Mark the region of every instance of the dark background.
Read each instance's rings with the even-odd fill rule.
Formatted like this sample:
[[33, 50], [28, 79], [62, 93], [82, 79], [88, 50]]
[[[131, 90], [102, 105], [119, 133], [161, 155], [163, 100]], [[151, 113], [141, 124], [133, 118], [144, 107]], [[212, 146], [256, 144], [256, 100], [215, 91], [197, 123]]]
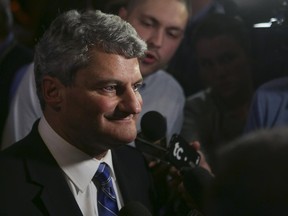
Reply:
[[[236, 4], [240, 15], [251, 30], [252, 45], [255, 59], [255, 87], [267, 81], [277, 77], [283, 76], [288, 74], [288, 28], [287, 19], [288, 15], [287, 4], [288, 0], [218, 0]], [[11, 6], [14, 17], [14, 31], [17, 39], [22, 43], [33, 48], [39, 38], [56, 15], [69, 9], [78, 9], [82, 10], [88, 8], [101, 9], [103, 12], [116, 13], [119, 6], [128, 0], [11, 0]], [[272, 17], [276, 17], [279, 21], [274, 23], [271, 28], [253, 28], [253, 24], [263, 22], [269, 22]]]

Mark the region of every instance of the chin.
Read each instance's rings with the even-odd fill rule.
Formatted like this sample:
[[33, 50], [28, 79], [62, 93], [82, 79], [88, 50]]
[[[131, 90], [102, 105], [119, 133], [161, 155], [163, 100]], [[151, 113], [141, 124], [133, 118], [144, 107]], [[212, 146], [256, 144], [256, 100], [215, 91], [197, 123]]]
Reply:
[[128, 143], [129, 143], [133, 142], [136, 138], [136, 136], [134, 136], [123, 140], [123, 142], [127, 144]]
[[115, 137], [115, 141], [116, 140], [121, 144], [127, 144], [133, 142], [136, 138], [136, 134], [127, 135], [121, 134], [117, 137]]

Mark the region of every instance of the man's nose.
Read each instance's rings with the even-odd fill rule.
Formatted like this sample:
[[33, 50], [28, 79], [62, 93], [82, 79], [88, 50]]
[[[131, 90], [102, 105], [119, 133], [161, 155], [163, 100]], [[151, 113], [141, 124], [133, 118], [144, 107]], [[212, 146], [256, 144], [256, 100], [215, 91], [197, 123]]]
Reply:
[[219, 77], [225, 76], [227, 72], [227, 67], [226, 65], [222, 63], [216, 62], [214, 65], [214, 74]]
[[124, 112], [133, 114], [137, 114], [141, 112], [142, 108], [142, 100], [141, 95], [137, 92], [135, 92], [132, 88], [130, 89], [125, 91], [121, 97], [121, 101], [119, 105], [119, 108]]
[[151, 34], [149, 40], [148, 38], [147, 43], [155, 47], [159, 48], [163, 45], [165, 33], [163, 29], [155, 29]]

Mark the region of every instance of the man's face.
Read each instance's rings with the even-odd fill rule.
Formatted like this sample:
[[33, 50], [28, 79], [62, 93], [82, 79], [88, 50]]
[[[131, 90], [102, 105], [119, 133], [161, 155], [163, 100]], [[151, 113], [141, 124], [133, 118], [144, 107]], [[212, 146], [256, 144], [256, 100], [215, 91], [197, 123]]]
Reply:
[[175, 52], [179, 45], [183, 36], [188, 17], [188, 12], [184, 3], [177, 0], [144, 0], [136, 6], [130, 11], [120, 12], [120, 16], [131, 24], [135, 28], [139, 35], [148, 45], [148, 50], [146, 53], [146, 57], [140, 61], [140, 69], [143, 76], [146, 76], [165, 66], [169, 61]]
[[142, 83], [142, 79], [137, 58], [127, 59], [122, 56], [114, 54], [109, 54], [98, 51], [92, 51], [90, 66], [77, 72], [73, 86], [63, 88], [64, 95], [64, 99], [61, 105], [61, 121], [64, 125], [65, 131], [62, 131], [66, 139], [72, 144], [89, 154], [96, 154], [102, 152], [98, 150], [106, 150], [133, 141], [136, 137], [137, 132], [136, 127], [136, 120], [141, 110], [142, 104], [142, 99], [138, 91]]
[[213, 91], [219, 96], [224, 98], [228, 98], [234, 95], [239, 93], [249, 83], [251, 78], [250, 67], [250, 62], [244, 50], [238, 42], [234, 38], [225, 35], [221, 35], [213, 38], [204, 38], [199, 40], [196, 45], [196, 50], [199, 68], [201, 74], [205, 81], [208, 86], [212, 87]]

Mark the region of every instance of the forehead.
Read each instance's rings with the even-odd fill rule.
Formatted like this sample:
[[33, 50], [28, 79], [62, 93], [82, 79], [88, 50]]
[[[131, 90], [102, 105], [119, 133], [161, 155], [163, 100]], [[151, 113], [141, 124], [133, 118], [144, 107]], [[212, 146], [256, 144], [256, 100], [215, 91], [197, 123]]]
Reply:
[[123, 56], [116, 54], [112, 54], [103, 52], [103, 51], [94, 50], [90, 52], [90, 57], [89, 64], [87, 68], [82, 70], [83, 73], [78, 73], [79, 75], [89, 79], [112, 79], [121, 81], [126, 82], [132, 81], [135, 79], [141, 79], [141, 75], [139, 67], [138, 59], [134, 58], [128, 59]]
[[233, 51], [233, 52], [238, 51], [244, 51], [244, 50], [239, 43], [234, 37], [227, 35], [220, 35], [210, 38], [202, 38], [197, 41], [196, 46], [196, 50], [199, 56], [200, 55], [207, 55], [211, 56], [216, 55], [221, 53]]
[[184, 2], [177, 0], [142, 0], [144, 1], [139, 1], [139, 4], [135, 5], [131, 12], [131, 16], [140, 15], [145, 16], [153, 18], [161, 23], [168, 25], [173, 25], [182, 27], [186, 25], [188, 18], [188, 11], [186, 6]]

